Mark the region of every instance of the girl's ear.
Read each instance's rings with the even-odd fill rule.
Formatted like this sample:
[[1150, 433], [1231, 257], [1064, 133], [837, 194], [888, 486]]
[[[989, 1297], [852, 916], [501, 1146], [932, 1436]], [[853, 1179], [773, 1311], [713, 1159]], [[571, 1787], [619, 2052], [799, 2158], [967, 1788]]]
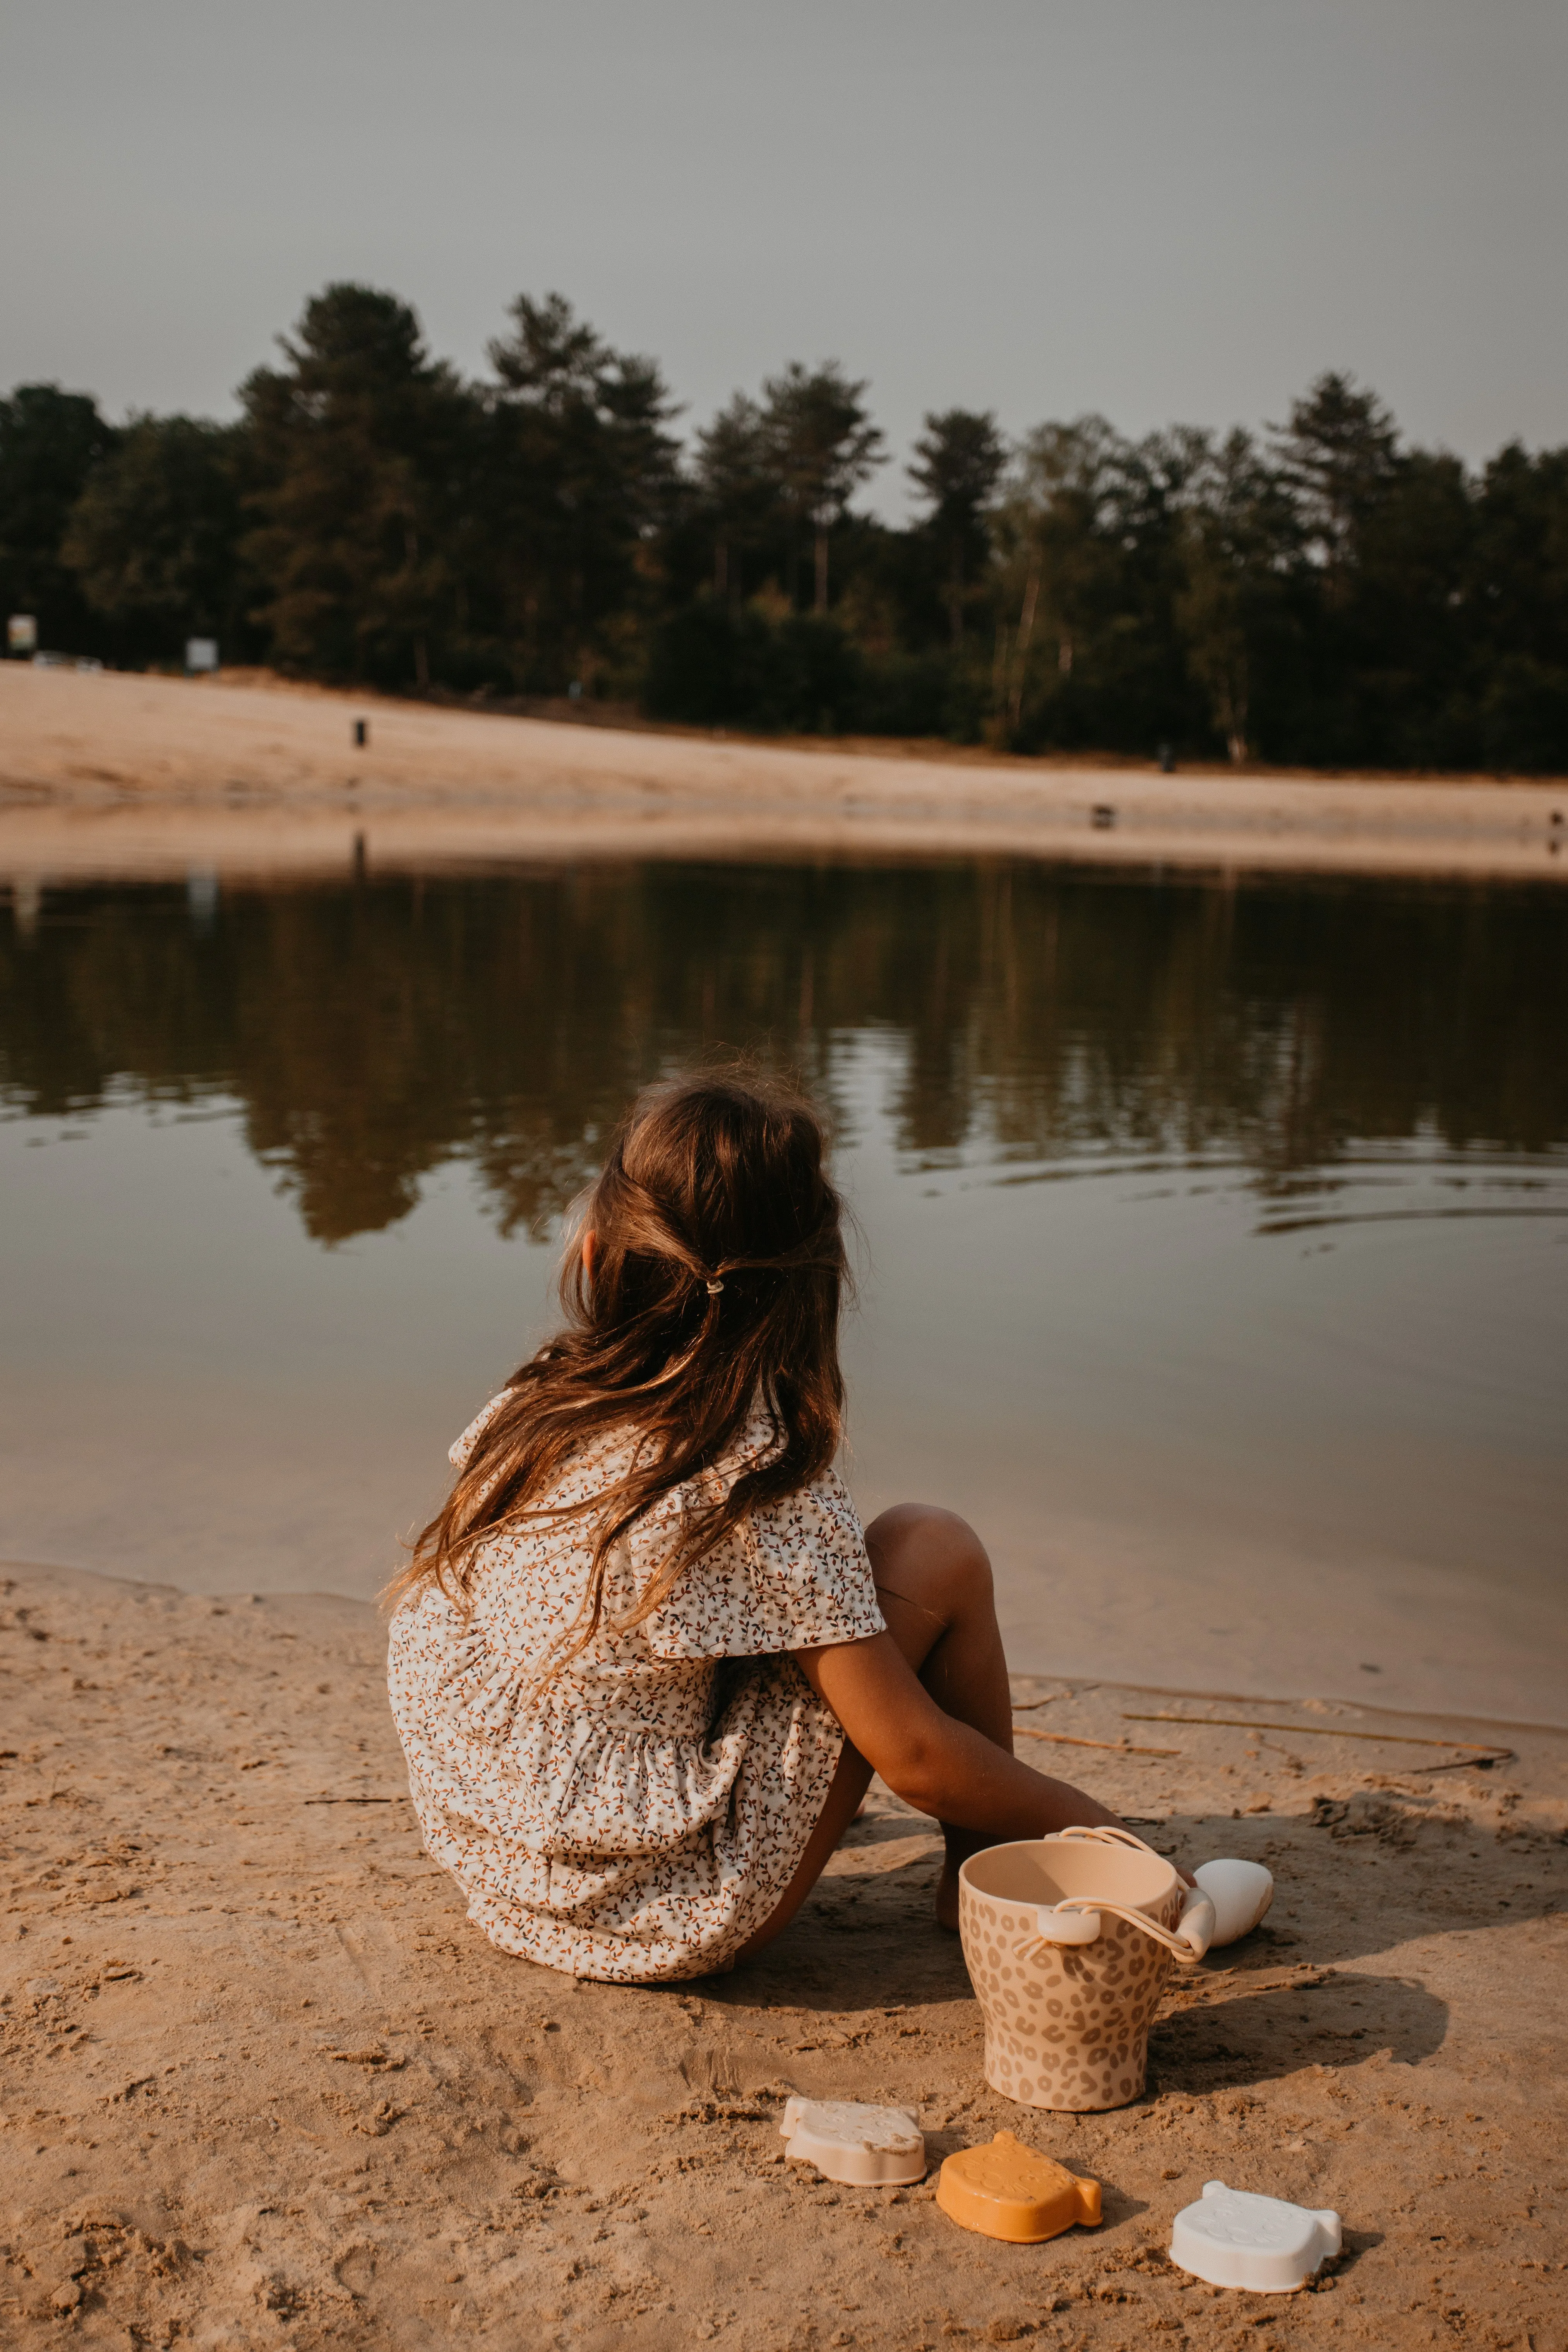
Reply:
[[592, 1229], [585, 1229], [581, 1238], [580, 1252], [584, 1274], [588, 1281], [592, 1283], [595, 1261], [597, 1252], [596, 1235]]

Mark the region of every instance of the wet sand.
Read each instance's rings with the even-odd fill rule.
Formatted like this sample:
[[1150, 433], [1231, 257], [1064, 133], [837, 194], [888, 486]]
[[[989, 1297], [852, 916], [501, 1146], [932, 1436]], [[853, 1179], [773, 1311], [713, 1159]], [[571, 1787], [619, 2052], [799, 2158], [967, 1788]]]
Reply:
[[[1563, 878], [1568, 867], [1568, 788], [1561, 782], [1362, 779], [1089, 764], [809, 746], [555, 723], [301, 688], [263, 678], [195, 681], [47, 670], [0, 664], [0, 874], [23, 886], [91, 875], [326, 871], [370, 857], [381, 867], [583, 856], [1023, 854], [1101, 862]], [[369, 745], [353, 749], [353, 722], [369, 721]]]
[[[576, 1983], [494, 1953], [465, 1923], [456, 1887], [422, 1853], [384, 1699], [382, 1625], [366, 1605], [325, 1599], [220, 1600], [68, 1571], [12, 1568], [5, 1575], [0, 1782], [8, 1850], [3, 2003], [7, 2058], [0, 2132], [0, 2338], [8, 2346], [424, 2347], [453, 2340], [635, 2352], [715, 2341], [758, 2352], [1033, 2341], [1050, 2346], [1564, 2346], [1568, 2336], [1560, 2231], [1568, 1736], [1506, 1729], [1513, 1759], [1478, 1769], [1490, 1728], [1325, 1702], [1279, 1708], [1041, 1679], [1018, 1684], [1020, 1748], [1102, 1793], [1187, 1864], [1229, 1851], [1268, 1861], [1279, 1887], [1266, 1925], [1167, 1992], [1146, 2097], [1122, 2112], [1075, 2120], [1014, 2107], [984, 2086], [979, 2021], [956, 1943], [931, 1925], [931, 1826], [879, 1790], [800, 1921], [759, 1965], [668, 1991]], [[1105, 2224], [1037, 2247], [1006, 2247], [958, 2231], [921, 2189], [853, 2191], [781, 2160], [776, 2119], [788, 2089], [915, 2105], [933, 2158], [1005, 2127], [1104, 2183]], [[1312, 2293], [1258, 2298], [1191, 2284], [1163, 2258], [1172, 2217], [1212, 2177], [1342, 2211], [1346, 2251]], [[1274, 1729], [1145, 1720], [1149, 1716], [1264, 1718]]]

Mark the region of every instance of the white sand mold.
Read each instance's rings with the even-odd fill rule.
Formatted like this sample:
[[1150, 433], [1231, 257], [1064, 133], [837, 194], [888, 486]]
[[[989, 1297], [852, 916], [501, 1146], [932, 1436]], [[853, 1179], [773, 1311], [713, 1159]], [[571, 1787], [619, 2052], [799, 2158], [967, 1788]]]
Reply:
[[812, 2162], [825, 2178], [847, 2185], [863, 2186], [905, 2184], [920, 2180], [926, 2170], [925, 2142], [914, 2115], [906, 2109], [841, 2101], [814, 2101], [793, 2095], [787, 2102], [780, 2126], [790, 2159]]
[[1219, 2180], [1206, 2182], [1200, 2200], [1179, 2211], [1173, 2225], [1170, 2259], [1183, 2269], [1213, 2285], [1267, 2293], [1290, 2292], [1302, 2286], [1324, 2261], [1339, 2255], [1342, 2246], [1342, 2221], [1335, 2210], [1307, 2209], [1289, 2201], [1231, 2189]]

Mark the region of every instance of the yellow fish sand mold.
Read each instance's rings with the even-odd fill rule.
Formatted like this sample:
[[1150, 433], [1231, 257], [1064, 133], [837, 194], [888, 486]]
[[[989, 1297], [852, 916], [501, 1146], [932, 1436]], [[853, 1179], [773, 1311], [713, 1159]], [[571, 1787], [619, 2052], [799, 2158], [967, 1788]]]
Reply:
[[1041, 2242], [1077, 2225], [1096, 2226], [1102, 2217], [1100, 2183], [1076, 2176], [1052, 2159], [1021, 2144], [1012, 2133], [1002, 2131], [990, 2143], [958, 2151], [944, 2160], [938, 2178], [935, 2201], [960, 2226], [1014, 2244]]

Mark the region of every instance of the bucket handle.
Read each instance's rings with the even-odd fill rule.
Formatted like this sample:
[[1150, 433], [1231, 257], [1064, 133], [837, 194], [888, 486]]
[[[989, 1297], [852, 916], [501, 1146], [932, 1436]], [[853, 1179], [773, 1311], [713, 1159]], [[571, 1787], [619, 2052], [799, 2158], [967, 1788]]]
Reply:
[[1072, 1824], [1052, 1834], [1063, 1841], [1091, 1842], [1119, 1844], [1130, 1849], [1145, 1853], [1163, 1862], [1169, 1859], [1123, 1826], [1113, 1824]]
[[1214, 1903], [1199, 1887], [1186, 1889], [1176, 1931], [1171, 1931], [1139, 1911], [1096, 1897], [1064, 1897], [1057, 1906], [1038, 1907], [1037, 1933], [1016, 1945], [1014, 1957], [1020, 1960], [1037, 1957], [1042, 1949], [1092, 1942], [1099, 1936], [1103, 1913], [1123, 1920], [1165, 1948], [1182, 1966], [1194, 1966], [1206, 1955], [1215, 1925]]
[[[1094, 1907], [1114, 1913], [1165, 1944], [1184, 1965], [1205, 1955], [1216, 1927], [1212, 1900], [1196, 1885], [1184, 1889], [1184, 1902], [1173, 1937], [1144, 1915], [1122, 1910], [1112, 1905], [1099, 1902]], [[1160, 1861], [1168, 1863], [1168, 1858], [1121, 1824], [1072, 1824], [1057, 1833], [1063, 1841], [1102, 1843], [1144, 1853]]]

